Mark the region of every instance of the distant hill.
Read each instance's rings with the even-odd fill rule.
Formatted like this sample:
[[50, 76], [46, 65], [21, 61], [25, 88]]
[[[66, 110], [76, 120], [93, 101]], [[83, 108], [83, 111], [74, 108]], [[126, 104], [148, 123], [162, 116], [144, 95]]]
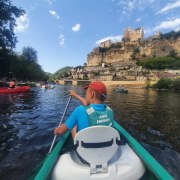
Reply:
[[67, 66], [65, 67], [64, 67], [55, 72], [52, 76], [52, 78], [56, 78], [54, 79], [58, 78], [62, 78], [67, 77], [70, 70], [74, 68], [74, 67]]

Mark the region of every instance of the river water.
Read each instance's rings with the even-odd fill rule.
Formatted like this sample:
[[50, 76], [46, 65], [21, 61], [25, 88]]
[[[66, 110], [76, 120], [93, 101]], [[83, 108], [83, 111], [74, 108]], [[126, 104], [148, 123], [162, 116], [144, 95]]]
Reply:
[[[0, 180], [24, 180], [28, 179], [29, 173], [45, 158], [54, 137], [53, 130], [59, 123], [68, 99], [67, 93], [69, 89], [73, 89], [83, 96], [85, 93], [81, 86], [64, 85], [56, 85], [55, 89], [45, 91], [39, 88], [33, 87], [28, 93], [18, 94], [0, 95]], [[114, 111], [116, 120], [137, 140], [175, 179], [180, 179], [180, 92], [160, 92], [151, 90], [139, 89], [135, 89], [131, 88], [127, 94], [113, 91], [113, 88], [108, 88], [108, 98], [106, 102]], [[77, 100], [73, 98], [70, 104], [65, 117], [64, 120], [70, 115], [74, 108], [80, 104]]]

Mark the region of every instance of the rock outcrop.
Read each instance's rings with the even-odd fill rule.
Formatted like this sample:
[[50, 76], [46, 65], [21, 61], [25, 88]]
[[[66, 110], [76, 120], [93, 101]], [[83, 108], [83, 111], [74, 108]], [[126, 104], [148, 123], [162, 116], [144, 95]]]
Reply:
[[[129, 28], [125, 30], [125, 32], [124, 37], [121, 42], [111, 43], [111, 41], [109, 40], [101, 43], [99, 47], [93, 49], [93, 51], [88, 54], [87, 60], [86, 65], [87, 63], [87, 67], [93, 67], [102, 66], [102, 64], [113, 65], [125, 65], [134, 64], [138, 60], [143, 60], [149, 57], [160, 57], [169, 55], [171, 51], [175, 52], [177, 56], [180, 56], [180, 37], [173, 38], [163, 38], [161, 37], [161, 33], [159, 32], [155, 35], [151, 37], [144, 39], [143, 32], [142, 28], [137, 28], [137, 29], [133, 31]], [[138, 35], [139, 32], [139, 37]]]

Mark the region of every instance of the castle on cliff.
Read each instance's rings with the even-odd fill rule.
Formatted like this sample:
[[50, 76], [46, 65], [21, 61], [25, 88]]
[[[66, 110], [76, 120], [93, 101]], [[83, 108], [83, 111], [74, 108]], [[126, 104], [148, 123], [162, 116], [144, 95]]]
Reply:
[[95, 67], [107, 65], [119, 65], [124, 66], [134, 64], [138, 60], [142, 60], [147, 58], [148, 57], [156, 57], [167, 56], [171, 51], [175, 51], [178, 57], [179, 55], [180, 57], [180, 36], [176, 39], [171, 38], [169, 39], [164, 38], [163, 40], [161, 37], [161, 33], [159, 32], [152, 36], [147, 38], [144, 38], [144, 32], [142, 28], [138, 28], [134, 30], [129, 27], [128, 28], [124, 30], [124, 35], [122, 39], [122, 41], [113, 43], [109, 40], [102, 42], [101, 42], [99, 47], [93, 49], [93, 51], [88, 54], [86, 63], [87, 67]]
[[134, 41], [143, 40], [144, 38], [144, 32], [142, 28], [138, 28], [134, 30], [132, 30], [129, 26], [128, 28], [124, 30], [124, 39], [127, 41]]

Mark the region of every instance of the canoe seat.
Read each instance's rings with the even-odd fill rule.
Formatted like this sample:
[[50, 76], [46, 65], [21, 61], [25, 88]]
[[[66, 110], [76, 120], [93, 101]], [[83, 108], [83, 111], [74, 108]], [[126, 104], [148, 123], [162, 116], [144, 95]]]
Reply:
[[[118, 179], [127, 180], [136, 180], [143, 176], [145, 169], [140, 159], [129, 146], [128, 144], [122, 146], [118, 146], [116, 142], [118, 138], [120, 141], [120, 136], [117, 130], [111, 127], [105, 126], [93, 126], [88, 128], [84, 129], [78, 133], [76, 135], [74, 139], [74, 144], [78, 143], [78, 148], [74, 151], [69, 152], [62, 155], [60, 157], [56, 164], [52, 173], [51, 180], [59, 180], [57, 179], [65, 180], [69, 180], [73, 179], [76, 180], [83, 179], [89, 180], [93, 179], [112, 180], [120, 180]], [[80, 160], [79, 156], [87, 162], [86, 164]]]
[[74, 144], [78, 143], [79, 144], [77, 149], [76, 150], [80, 157], [81, 157], [87, 162], [90, 164], [90, 170], [91, 174], [99, 172], [107, 172], [107, 164], [109, 160], [113, 157], [118, 148], [118, 146], [116, 143], [116, 139], [120, 140], [120, 136], [118, 132], [114, 128], [106, 126], [91, 126], [93, 127], [86, 128], [81, 131], [77, 133], [74, 139]]

